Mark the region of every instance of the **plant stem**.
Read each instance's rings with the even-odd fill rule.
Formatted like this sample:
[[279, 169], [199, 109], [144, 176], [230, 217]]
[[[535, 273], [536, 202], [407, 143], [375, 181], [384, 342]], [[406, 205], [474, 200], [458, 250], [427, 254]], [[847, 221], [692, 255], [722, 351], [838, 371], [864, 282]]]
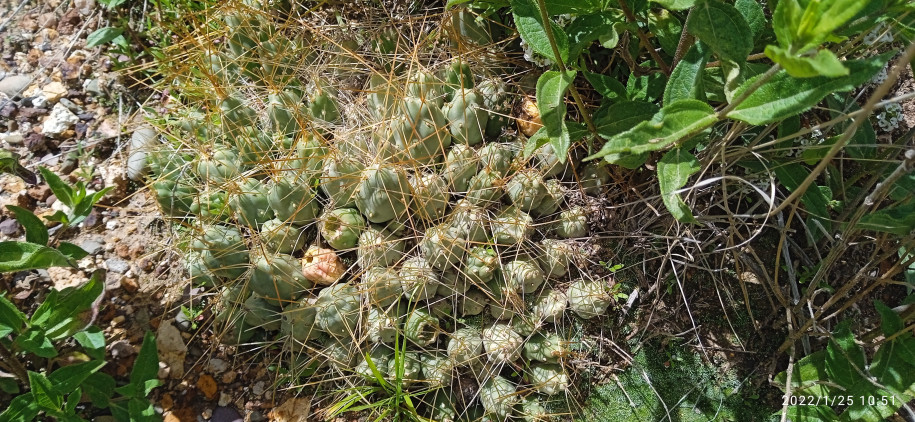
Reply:
[[693, 8], [690, 8], [683, 26], [681, 34], [671, 67], [674, 70], [679, 62], [685, 54], [688, 47], [686, 46], [694, 44], [694, 37], [688, 33], [687, 28], [690, 16], [692, 12]]
[[[636, 28], [636, 33], [643, 47], [647, 49], [652, 58], [658, 65], [665, 74], [669, 76], [671, 72], [670, 68], [651, 45], [649, 40], [645, 34], [638, 28]], [[637, 24], [637, 19], [629, 7], [626, 0], [619, 0], [619, 4], [629, 22]], [[538, 0], [541, 2], [544, 0]]]
[[0, 343], [0, 356], [5, 364], [8, 364], [10, 369], [17, 378], [24, 383], [28, 383], [28, 374], [26, 369], [12, 353], [4, 346]]
[[[540, 13], [544, 29], [549, 41], [557, 64], [563, 74], [567, 73], [567, 68], [563, 62], [559, 52], [557, 43], [550, 24], [550, 20], [546, 10], [545, 0], [537, 0], [538, 4], [538, 8]], [[569, 86], [570, 92], [589, 130], [595, 138], [599, 136], [596, 128], [575, 86], [573, 81]]]

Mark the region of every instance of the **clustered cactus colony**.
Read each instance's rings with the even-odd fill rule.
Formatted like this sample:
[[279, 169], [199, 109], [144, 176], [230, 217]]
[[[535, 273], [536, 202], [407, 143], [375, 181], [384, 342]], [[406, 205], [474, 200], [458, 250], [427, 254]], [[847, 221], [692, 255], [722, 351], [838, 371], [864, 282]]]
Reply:
[[[228, 34], [217, 49], [206, 52], [201, 73], [208, 75], [213, 97], [167, 129], [174, 142], [150, 155], [151, 186], [164, 214], [176, 218], [191, 234], [185, 263], [193, 282], [217, 288], [218, 321], [227, 326], [224, 341], [237, 344], [259, 339], [282, 338], [312, 366], [327, 365], [345, 374], [358, 374], [371, 383], [376, 379], [369, 363], [392, 379], [401, 360], [403, 385], [447, 386], [470, 373], [479, 387], [474, 398], [454, 397], [444, 388], [428, 408], [432, 419], [446, 421], [484, 413], [500, 421], [513, 414], [532, 421], [547, 418], [543, 398], [565, 392], [571, 387], [563, 361], [569, 342], [558, 335], [553, 325], [572, 314], [588, 319], [604, 314], [612, 302], [606, 280], [576, 279], [582, 241], [589, 231], [587, 209], [570, 203], [570, 195], [595, 194], [609, 181], [607, 169], [592, 164], [577, 166], [559, 157], [548, 145], [524, 156], [524, 141], [508, 126], [514, 95], [505, 82], [455, 58], [437, 71], [432, 62], [410, 66], [384, 60], [398, 39], [396, 32], [383, 32], [363, 58], [378, 54], [377, 71], [354, 72], [367, 66], [357, 59], [361, 47], [345, 41], [318, 43], [320, 48], [256, 13], [225, 13]], [[326, 72], [307, 81], [301, 68], [315, 68], [319, 61]], [[456, 32], [475, 24], [457, 20]], [[393, 359], [395, 347], [404, 359]]]

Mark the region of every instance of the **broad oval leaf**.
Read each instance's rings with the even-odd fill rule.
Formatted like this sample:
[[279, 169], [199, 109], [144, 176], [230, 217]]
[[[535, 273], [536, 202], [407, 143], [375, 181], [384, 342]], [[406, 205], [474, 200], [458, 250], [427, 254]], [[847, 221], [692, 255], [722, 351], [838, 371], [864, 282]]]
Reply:
[[[511, 0], [511, 6], [516, 26], [523, 40], [532, 47], [535, 52], [557, 62], [550, 40], [544, 28], [539, 9], [531, 0]], [[567, 35], [560, 26], [549, 19], [549, 23], [561, 60], [566, 63], [569, 58], [569, 40]]]
[[0, 338], [4, 337], [11, 333], [20, 333], [27, 320], [25, 314], [23, 313], [11, 302], [2, 294], [0, 294]]
[[0, 242], [0, 272], [7, 272], [56, 267], [77, 267], [70, 259], [55, 249], [45, 246], [27, 242], [8, 241], [4, 242]]
[[686, 26], [688, 31], [710, 46], [713, 51], [721, 58], [738, 62], [746, 61], [748, 55], [753, 51], [753, 34], [747, 30], [749, 25], [740, 12], [732, 5], [716, 0], [699, 1], [689, 15]]
[[584, 76], [591, 84], [597, 92], [601, 94], [605, 101], [613, 102], [613, 103], [626, 100], [627, 96], [626, 87], [615, 78], [601, 74], [587, 72], [583, 72]]
[[[783, 70], [779, 72], [750, 95], [726, 116], [755, 125], [763, 125], [781, 120], [808, 110], [814, 106], [831, 93], [851, 90], [869, 80], [881, 70], [893, 52], [862, 60], [851, 60], [844, 63], [851, 73], [847, 76], [836, 78], [821, 77], [807, 78], [795, 78]], [[746, 81], [738, 90], [735, 96], [739, 97], [762, 76], [757, 76]]]
[[575, 71], [560, 72], [556, 71], [547, 71], [538, 80], [536, 90], [537, 104], [540, 111], [540, 117], [544, 127], [545, 134], [561, 162], [565, 162], [565, 156], [571, 144], [569, 133], [564, 121], [566, 109], [564, 100], [567, 89], [575, 77]]
[[696, 2], [696, 0], [652, 0], [652, 2], [660, 5], [667, 9], [672, 10], [683, 10], [693, 6]]
[[765, 50], [765, 55], [783, 67], [791, 76], [798, 78], [806, 78], [819, 76], [834, 77], [847, 76], [849, 71], [830, 50], [825, 49], [821, 50], [814, 56], [803, 56], [791, 54], [789, 51], [774, 45], [768, 45]]
[[642, 122], [630, 130], [619, 134], [609, 139], [598, 153], [593, 155], [587, 159], [603, 157], [609, 154], [627, 154], [636, 155], [664, 149], [690, 135], [709, 127], [718, 120], [713, 108], [702, 101], [687, 99], [674, 102], [664, 107], [649, 121]]
[[605, 139], [609, 139], [618, 134], [629, 130], [641, 123], [649, 120], [659, 111], [659, 107], [652, 103], [637, 101], [623, 101], [610, 105], [601, 107], [593, 114], [593, 120], [599, 135]]
[[762, 36], [765, 31], [767, 24], [765, 13], [760, 3], [756, 0], [737, 0], [735, 3], [735, 7], [741, 14], [747, 22], [752, 33], [754, 40], [757, 40]]
[[111, 41], [123, 33], [123, 29], [121, 28], [104, 27], [96, 30], [87, 36], [86, 41], [86, 47], [89, 48], [95, 47]]
[[697, 158], [688, 151], [678, 148], [667, 152], [658, 162], [657, 169], [660, 190], [664, 204], [674, 217], [680, 222], [694, 222], [695, 218], [688, 207], [676, 191], [686, 185], [690, 177], [700, 170], [700, 164]]
[[49, 238], [47, 228], [41, 220], [30, 211], [21, 207], [11, 205], [7, 205], [7, 208], [14, 213], [16, 219], [25, 229], [26, 241], [37, 244], [46, 246]]
[[664, 93], [664, 104], [669, 104], [681, 99], [690, 99], [705, 100], [705, 90], [703, 82], [706, 64], [709, 54], [700, 41], [690, 48], [672, 72]]

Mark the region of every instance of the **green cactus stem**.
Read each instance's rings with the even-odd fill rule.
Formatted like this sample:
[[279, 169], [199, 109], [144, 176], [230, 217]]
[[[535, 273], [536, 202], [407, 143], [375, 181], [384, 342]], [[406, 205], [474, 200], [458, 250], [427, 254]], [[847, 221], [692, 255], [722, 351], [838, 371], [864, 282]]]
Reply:
[[567, 307], [568, 299], [565, 293], [559, 290], [549, 289], [544, 289], [535, 299], [532, 308], [532, 313], [539, 321], [549, 323], [556, 323], [562, 315]]
[[371, 226], [364, 231], [359, 237], [357, 252], [357, 259], [359, 264], [364, 270], [373, 267], [389, 267], [400, 261], [403, 256], [405, 248], [405, 242], [387, 230]]
[[513, 205], [526, 212], [536, 209], [547, 194], [547, 190], [539, 173], [535, 170], [530, 170], [517, 173], [505, 186], [505, 190]]
[[420, 308], [416, 308], [408, 314], [404, 327], [404, 336], [412, 342], [421, 347], [429, 345], [435, 341], [440, 331], [439, 323], [438, 319], [425, 310]]
[[292, 256], [284, 254], [258, 256], [253, 262], [254, 269], [249, 283], [253, 291], [262, 297], [269, 303], [275, 306], [283, 306], [298, 298], [305, 290], [311, 288], [314, 284], [305, 278], [300, 269], [300, 263]]
[[410, 180], [410, 185], [412, 193], [412, 202], [410, 202], [410, 208], [413, 213], [421, 219], [429, 221], [439, 220], [445, 216], [446, 210], [448, 203], [448, 188], [447, 183], [443, 177], [439, 175], [431, 173], [413, 176]]
[[497, 323], [483, 330], [482, 335], [484, 349], [489, 360], [495, 364], [509, 364], [515, 361], [519, 358], [524, 341], [522, 337], [513, 331], [510, 325], [502, 323]]
[[565, 239], [585, 237], [588, 233], [587, 211], [582, 207], [573, 207], [569, 209], [561, 212], [559, 220], [556, 224], [555, 228], [557, 235]]
[[579, 316], [584, 319], [590, 319], [605, 314], [607, 309], [613, 300], [604, 281], [600, 280], [587, 281], [580, 279], [573, 282], [568, 289], [567, 293], [569, 308]]
[[531, 210], [531, 214], [541, 217], [553, 214], [560, 208], [564, 198], [564, 193], [560, 181], [556, 179], [551, 179], [544, 182], [545, 194], [540, 203], [539, 206]]
[[229, 201], [230, 207], [233, 211], [237, 220], [241, 223], [251, 227], [258, 227], [265, 222], [275, 217], [273, 211], [269, 206], [267, 187], [259, 180], [251, 178], [245, 180], [237, 186], [236, 191], [231, 193], [229, 197]]
[[246, 317], [246, 322], [252, 326], [268, 331], [272, 331], [280, 329], [281, 323], [280, 308], [272, 304], [254, 293], [244, 302], [243, 306], [248, 315]]
[[368, 220], [373, 223], [384, 223], [396, 218], [406, 212], [410, 196], [410, 185], [403, 170], [392, 166], [384, 166], [376, 164], [365, 169], [362, 175], [362, 179], [355, 196], [355, 203], [357, 207]]
[[319, 293], [315, 305], [317, 309], [316, 323], [321, 330], [331, 335], [345, 340], [351, 338], [357, 327], [360, 317], [361, 304], [359, 292], [356, 288], [350, 285], [341, 283], [322, 289]]
[[355, 194], [360, 185], [362, 171], [366, 168], [361, 162], [354, 158], [338, 152], [328, 155], [324, 167], [324, 171], [320, 178], [320, 185], [322, 189], [329, 198], [332, 206], [340, 208], [347, 207], [351, 207], [355, 205]]
[[412, 301], [428, 300], [434, 296], [439, 285], [439, 281], [436, 273], [424, 258], [419, 256], [415, 256], [405, 260], [399, 272], [399, 275], [404, 294]]
[[465, 258], [463, 275], [472, 283], [479, 285], [489, 282], [493, 277], [495, 272], [499, 267], [500, 263], [495, 251], [491, 248], [487, 248], [476, 246], [471, 249]]
[[524, 358], [533, 361], [552, 363], [558, 363], [560, 358], [568, 354], [567, 342], [563, 340], [560, 336], [554, 333], [545, 332], [547, 333], [536, 333], [530, 336], [526, 342], [523, 349], [522, 354]]
[[320, 205], [315, 197], [315, 193], [312, 188], [303, 177], [297, 177], [290, 174], [275, 179], [271, 184], [267, 193], [267, 200], [270, 207], [275, 213], [276, 218], [287, 223], [300, 226], [312, 223], [320, 210]]
[[466, 248], [467, 242], [453, 226], [446, 224], [441, 224], [427, 229], [424, 236], [420, 242], [420, 249], [430, 265], [440, 270], [445, 270], [453, 268], [462, 261]]
[[290, 336], [298, 342], [304, 342], [319, 338], [321, 333], [315, 322], [317, 313], [316, 302], [316, 298], [310, 297], [305, 297], [294, 303], [286, 306], [282, 314], [282, 319], [281, 332]]
[[464, 144], [472, 146], [482, 143], [490, 114], [483, 107], [483, 99], [480, 93], [471, 89], [460, 89], [454, 91], [452, 100], [443, 107], [442, 111], [450, 123], [449, 128], [453, 141], [458, 144]]
[[528, 372], [529, 380], [533, 386], [534, 390], [542, 394], [549, 395], [561, 394], [569, 390], [569, 378], [561, 365], [545, 363], [537, 363], [530, 366]]
[[469, 188], [471, 179], [478, 173], [480, 160], [475, 150], [469, 146], [455, 143], [449, 151], [446, 157], [442, 175], [450, 186], [450, 191], [454, 193], [460, 193], [467, 192]]
[[517, 245], [528, 239], [533, 230], [533, 220], [528, 214], [517, 208], [513, 207], [507, 207], [492, 221], [492, 230], [493, 238], [499, 245]]
[[509, 417], [512, 412], [515, 405], [519, 400], [514, 383], [507, 379], [497, 375], [491, 378], [482, 384], [479, 391], [480, 400], [487, 413], [493, 415], [499, 420], [503, 420]]
[[327, 211], [321, 215], [318, 221], [318, 229], [322, 238], [329, 245], [335, 249], [340, 250], [345, 250], [353, 248], [357, 245], [360, 236], [367, 227], [364, 217], [360, 214], [358, 210], [351, 208], [340, 208]]
[[373, 267], [367, 269], [362, 276], [362, 289], [367, 296], [370, 303], [383, 308], [386, 308], [395, 303], [403, 294], [403, 288], [400, 277], [393, 268], [383, 267]]
[[578, 178], [579, 184], [583, 192], [589, 195], [597, 195], [609, 184], [611, 177], [609, 168], [598, 161], [592, 161], [583, 167], [578, 174]]
[[483, 352], [483, 340], [480, 330], [470, 327], [465, 327], [459, 329], [452, 333], [447, 348], [448, 357], [455, 366], [461, 366], [470, 364], [471, 362], [479, 360], [482, 356]]
[[302, 230], [277, 219], [272, 219], [264, 223], [259, 232], [262, 241], [269, 252], [288, 254], [303, 249], [305, 240]]

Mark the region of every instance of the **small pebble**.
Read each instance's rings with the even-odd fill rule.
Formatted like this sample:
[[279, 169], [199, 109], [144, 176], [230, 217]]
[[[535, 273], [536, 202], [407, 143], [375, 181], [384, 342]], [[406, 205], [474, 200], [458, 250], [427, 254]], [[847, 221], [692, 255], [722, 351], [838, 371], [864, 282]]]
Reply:
[[130, 264], [123, 260], [116, 258], [110, 258], [105, 261], [106, 266], [108, 270], [115, 273], [122, 274], [126, 273], [130, 268]]
[[101, 252], [104, 246], [99, 242], [91, 239], [83, 241], [79, 246], [91, 255], [95, 255]]
[[234, 371], [229, 371], [225, 373], [224, 373], [221, 380], [224, 384], [231, 384], [237, 377], [237, 373]]
[[112, 317], [111, 324], [114, 325], [119, 325], [125, 321], [126, 319], [123, 315], [119, 315], [113, 318]]
[[11, 237], [16, 236], [20, 233], [21, 226], [16, 220], [12, 219], [6, 219], [0, 223], [0, 234]]
[[223, 403], [223, 397], [224, 393], [220, 394], [219, 406], [213, 412], [211, 422], [243, 422], [244, 419], [239, 412], [232, 408], [226, 407], [229, 402]]
[[112, 219], [105, 223], [105, 226], [106, 230], [112, 230], [116, 229], [119, 225], [117, 221]]
[[259, 396], [263, 394], [265, 390], [265, 383], [262, 381], [258, 381], [253, 385], [251, 390], [254, 395]]
[[219, 374], [227, 370], [229, 366], [225, 360], [214, 358], [209, 360], [209, 370], [215, 374]]

